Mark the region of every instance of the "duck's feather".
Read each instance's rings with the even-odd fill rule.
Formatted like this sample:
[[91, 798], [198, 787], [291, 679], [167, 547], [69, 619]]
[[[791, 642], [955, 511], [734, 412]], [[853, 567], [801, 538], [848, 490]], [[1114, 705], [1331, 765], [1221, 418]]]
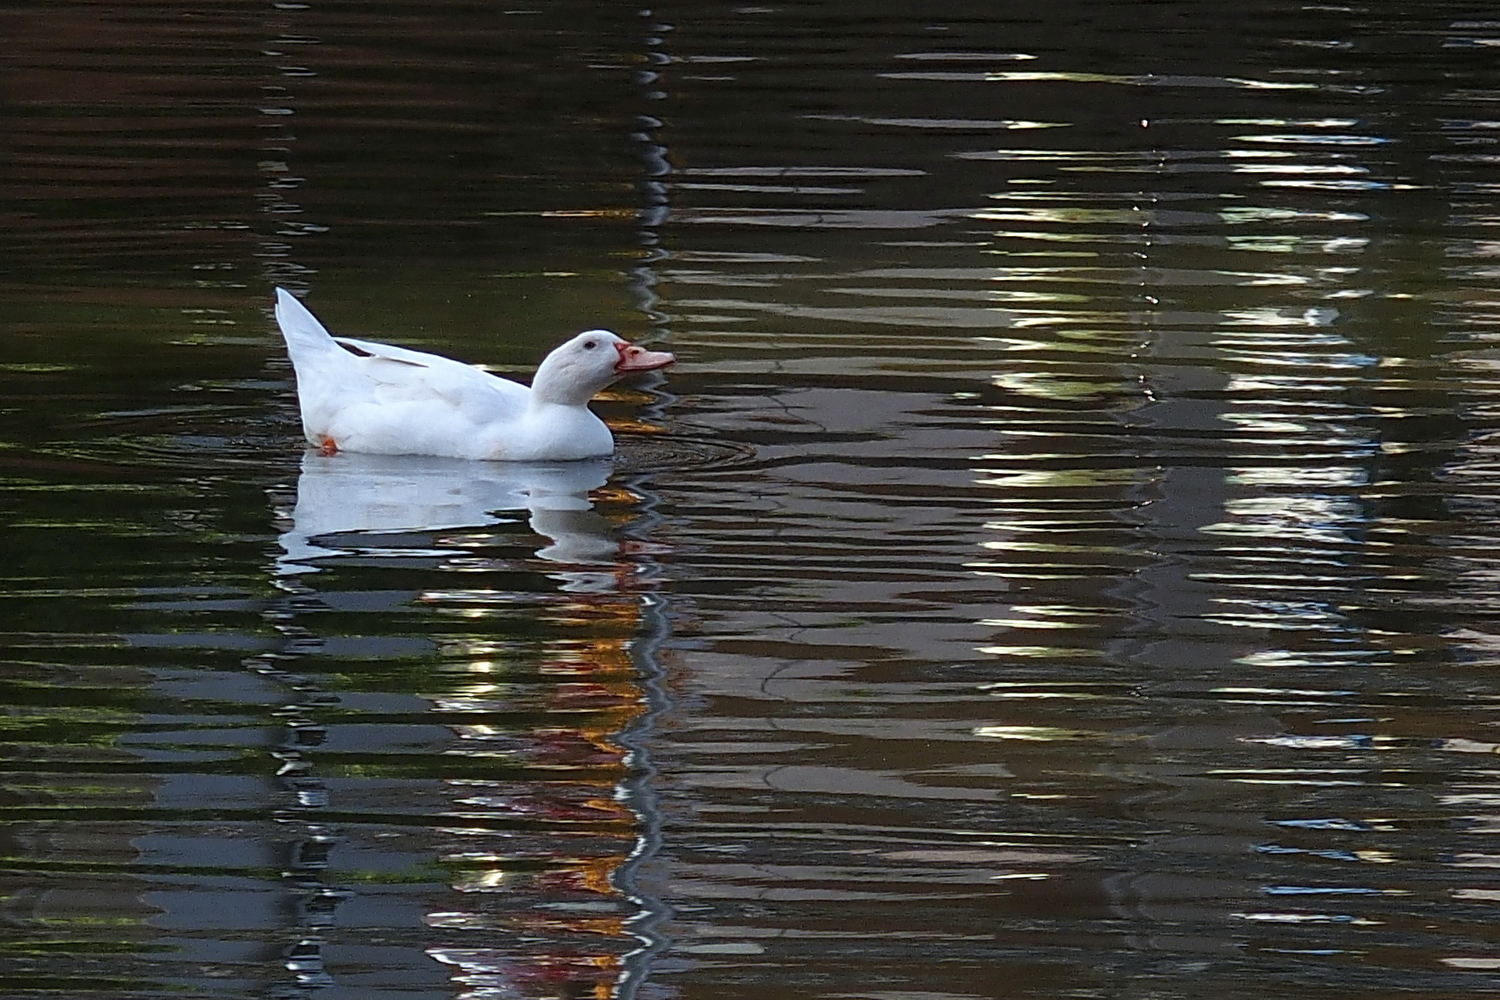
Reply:
[[461, 416], [476, 423], [518, 417], [526, 408], [531, 393], [528, 387], [493, 375], [473, 366], [433, 354], [340, 336], [335, 342], [356, 349], [359, 355], [344, 351], [353, 363], [354, 369], [369, 382], [376, 401], [382, 403], [440, 401], [455, 407]]

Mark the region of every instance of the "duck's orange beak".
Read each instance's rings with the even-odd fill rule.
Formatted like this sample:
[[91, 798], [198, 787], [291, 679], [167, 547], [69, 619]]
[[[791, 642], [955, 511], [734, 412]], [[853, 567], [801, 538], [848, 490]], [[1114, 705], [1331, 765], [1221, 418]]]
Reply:
[[675, 356], [667, 352], [653, 352], [632, 344], [622, 342], [615, 345], [620, 358], [615, 367], [616, 371], [622, 373], [646, 371], [662, 368], [675, 362]]

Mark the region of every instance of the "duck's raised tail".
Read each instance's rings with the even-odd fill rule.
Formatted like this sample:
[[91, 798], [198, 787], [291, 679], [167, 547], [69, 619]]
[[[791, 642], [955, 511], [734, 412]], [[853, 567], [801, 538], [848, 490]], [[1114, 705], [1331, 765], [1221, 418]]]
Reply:
[[312, 313], [294, 296], [284, 289], [277, 287], [276, 292], [275, 318], [286, 342], [295, 367], [300, 359], [315, 354], [340, 350], [333, 338]]

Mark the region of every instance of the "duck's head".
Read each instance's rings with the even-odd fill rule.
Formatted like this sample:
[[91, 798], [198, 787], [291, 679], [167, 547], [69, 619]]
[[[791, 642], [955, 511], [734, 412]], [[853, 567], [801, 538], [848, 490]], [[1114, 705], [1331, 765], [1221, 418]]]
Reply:
[[676, 359], [671, 353], [650, 351], [629, 342], [607, 330], [590, 330], [579, 334], [552, 351], [539, 366], [532, 385], [536, 397], [542, 401], [567, 405], [582, 405], [598, 392], [628, 374], [658, 369], [673, 363]]

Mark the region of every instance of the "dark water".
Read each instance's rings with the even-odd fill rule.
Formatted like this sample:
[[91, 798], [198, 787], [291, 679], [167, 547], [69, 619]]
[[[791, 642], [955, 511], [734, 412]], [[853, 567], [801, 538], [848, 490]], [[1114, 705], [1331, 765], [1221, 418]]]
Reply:
[[[0, 2], [0, 190], [4, 704], [0, 994], [6, 997], [538, 998], [1451, 997], [1500, 991], [1500, 124], [1500, 19], [1481, 3], [672, 4], [655, 9], [573, 2], [48, 3]], [[561, 336], [594, 325], [669, 346], [682, 361], [662, 382], [623, 387], [597, 404], [621, 439], [614, 461], [535, 467], [303, 454], [289, 371], [268, 313], [273, 284], [294, 287], [333, 329], [525, 371]]]

